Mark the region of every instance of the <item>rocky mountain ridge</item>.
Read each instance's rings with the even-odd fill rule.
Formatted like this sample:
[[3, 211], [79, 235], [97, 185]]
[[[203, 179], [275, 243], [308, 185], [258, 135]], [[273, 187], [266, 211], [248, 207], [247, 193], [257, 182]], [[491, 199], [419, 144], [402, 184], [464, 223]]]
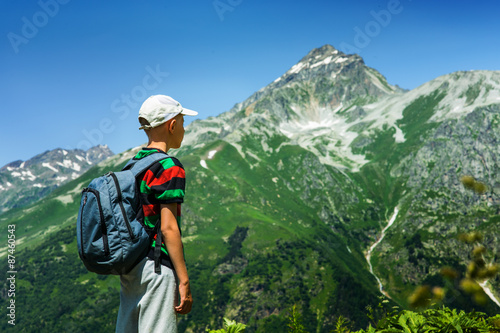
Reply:
[[1, 195], [0, 204], [0, 213], [12, 208], [25, 206], [33, 202], [38, 200], [66, 182], [77, 178], [91, 167], [101, 161], [113, 155], [110, 149], [104, 145], [93, 147], [86, 151], [76, 149], [74, 150], [56, 149], [44, 152], [26, 161], [14, 161], [0, 168], [0, 191]]

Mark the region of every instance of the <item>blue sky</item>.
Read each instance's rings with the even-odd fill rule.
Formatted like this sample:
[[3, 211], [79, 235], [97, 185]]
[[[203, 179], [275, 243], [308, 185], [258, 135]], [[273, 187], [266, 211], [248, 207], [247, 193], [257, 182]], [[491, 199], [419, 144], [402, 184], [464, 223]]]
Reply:
[[392, 83], [410, 90], [438, 76], [460, 70], [500, 70], [500, 1], [350, 0], [269, 1], [255, 0], [203, 0], [179, 1], [175, 0], [117, 1], [47, 0], [33, 1], [3, 0], [0, 4], [0, 105], [2, 117], [0, 132], [0, 166], [18, 159], [26, 160], [49, 149], [59, 148], [84, 148], [96, 144], [107, 144], [116, 153], [146, 142], [144, 134], [138, 130], [137, 113], [142, 100], [153, 94], [167, 94], [179, 100], [185, 107], [200, 111], [198, 118], [203, 119], [226, 111], [281, 75], [314, 48], [329, 44], [344, 52], [361, 54], [367, 65], [378, 70]]

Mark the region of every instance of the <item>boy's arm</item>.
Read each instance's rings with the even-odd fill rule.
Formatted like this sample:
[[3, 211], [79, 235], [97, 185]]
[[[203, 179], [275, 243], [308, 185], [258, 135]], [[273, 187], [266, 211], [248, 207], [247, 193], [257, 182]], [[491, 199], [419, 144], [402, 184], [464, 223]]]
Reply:
[[190, 289], [189, 279], [185, 263], [180, 231], [177, 222], [177, 203], [173, 203], [169, 204], [161, 204], [161, 230], [167, 249], [170, 258], [174, 266], [179, 282], [180, 304], [175, 307], [176, 312], [182, 314], [186, 314], [190, 312], [193, 300]]

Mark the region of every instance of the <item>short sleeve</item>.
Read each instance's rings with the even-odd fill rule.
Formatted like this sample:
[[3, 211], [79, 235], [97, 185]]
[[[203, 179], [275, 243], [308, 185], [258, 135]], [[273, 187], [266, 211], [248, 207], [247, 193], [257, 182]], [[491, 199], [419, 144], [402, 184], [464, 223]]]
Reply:
[[167, 204], [170, 203], [182, 203], [185, 195], [185, 172], [181, 163], [175, 157], [169, 157], [154, 164], [146, 173], [141, 184], [141, 193], [147, 193], [150, 199], [151, 203]]

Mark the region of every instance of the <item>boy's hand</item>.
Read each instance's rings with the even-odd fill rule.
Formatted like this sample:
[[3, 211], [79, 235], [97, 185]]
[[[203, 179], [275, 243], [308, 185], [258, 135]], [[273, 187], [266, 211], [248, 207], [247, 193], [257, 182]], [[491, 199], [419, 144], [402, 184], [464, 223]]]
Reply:
[[192, 305], [193, 301], [191, 293], [190, 288], [189, 282], [185, 283], [180, 283], [179, 285], [180, 303], [179, 305], [175, 307], [175, 311], [180, 314], [188, 314], [191, 310]]

